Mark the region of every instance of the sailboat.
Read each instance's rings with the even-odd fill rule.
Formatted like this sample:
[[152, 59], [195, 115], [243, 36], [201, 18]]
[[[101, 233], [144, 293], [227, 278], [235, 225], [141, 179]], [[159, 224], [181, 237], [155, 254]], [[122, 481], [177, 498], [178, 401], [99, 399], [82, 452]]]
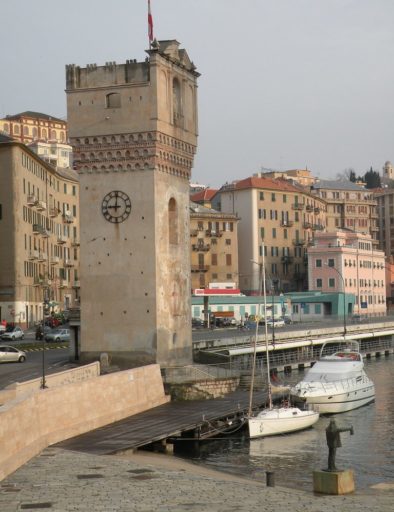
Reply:
[[[253, 392], [255, 371], [257, 341], [258, 331], [258, 319], [256, 319], [256, 330], [254, 344], [253, 362], [249, 404], [249, 409], [247, 421], [250, 439], [289, 433], [309, 428], [319, 420], [319, 413], [309, 409], [303, 410], [297, 407], [289, 406], [274, 407], [272, 400], [272, 389], [270, 377], [270, 368], [268, 344], [267, 322], [265, 322], [265, 339], [267, 368], [268, 394], [268, 407], [260, 412], [255, 416], [252, 415]], [[263, 246], [263, 262], [260, 266], [260, 297], [261, 295], [261, 286], [263, 283], [264, 309], [264, 318], [267, 319], [265, 268], [264, 251]]]

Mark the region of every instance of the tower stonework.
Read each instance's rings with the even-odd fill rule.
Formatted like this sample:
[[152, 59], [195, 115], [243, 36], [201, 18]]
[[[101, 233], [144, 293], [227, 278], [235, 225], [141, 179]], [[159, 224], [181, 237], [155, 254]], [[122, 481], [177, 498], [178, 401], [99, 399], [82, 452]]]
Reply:
[[190, 289], [189, 218], [189, 180], [197, 143], [197, 73], [185, 50], [179, 48], [179, 42], [172, 40], [155, 43], [144, 63], [130, 60], [120, 66], [111, 61], [104, 66], [88, 65], [85, 69], [71, 64], [66, 67], [68, 121], [70, 141], [74, 151], [74, 163], [80, 176], [81, 248], [81, 359], [87, 361], [97, 359], [102, 352], [108, 353], [113, 363], [125, 367], [156, 363], [164, 366], [190, 363], [192, 359]]

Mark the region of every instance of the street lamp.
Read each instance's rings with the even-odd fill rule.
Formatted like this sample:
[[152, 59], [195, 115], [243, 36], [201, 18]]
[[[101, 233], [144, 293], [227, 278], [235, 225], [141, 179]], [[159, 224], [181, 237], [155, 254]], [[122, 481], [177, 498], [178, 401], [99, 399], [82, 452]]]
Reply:
[[326, 266], [336, 271], [342, 281], [343, 295], [343, 311], [344, 331], [344, 340], [345, 338], [347, 333], [346, 318], [346, 301], [345, 284], [344, 279], [340, 271], [336, 268], [325, 263], [325, 267]]

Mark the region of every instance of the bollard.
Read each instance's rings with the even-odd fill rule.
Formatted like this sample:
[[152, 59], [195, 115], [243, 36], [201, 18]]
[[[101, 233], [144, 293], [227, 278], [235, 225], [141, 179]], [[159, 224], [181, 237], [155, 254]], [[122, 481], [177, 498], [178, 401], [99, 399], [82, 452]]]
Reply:
[[274, 472], [268, 471], [266, 473], [266, 483], [267, 487], [274, 487], [275, 485], [275, 476]]

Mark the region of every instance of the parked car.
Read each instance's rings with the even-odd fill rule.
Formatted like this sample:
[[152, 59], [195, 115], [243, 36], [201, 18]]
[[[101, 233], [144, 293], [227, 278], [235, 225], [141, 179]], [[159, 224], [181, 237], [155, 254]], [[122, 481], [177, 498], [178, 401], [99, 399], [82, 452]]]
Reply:
[[192, 318], [192, 328], [200, 328], [204, 327], [204, 321], [199, 318]]
[[0, 337], [4, 340], [11, 340], [13, 341], [17, 339], [22, 339], [24, 338], [24, 334], [23, 330], [19, 327], [18, 326], [14, 327], [10, 326], [11, 327], [7, 327], [5, 332]]
[[2, 324], [0, 324], [0, 334], [4, 333], [6, 329], [6, 325]]
[[26, 359], [26, 353], [14, 347], [10, 346], [9, 346], [4, 345], [0, 346], [0, 362], [24, 362]]
[[292, 324], [293, 322], [291, 317], [289, 316], [283, 316], [282, 318], [285, 324]]
[[45, 340], [48, 342], [70, 341], [70, 333], [69, 329], [63, 329], [59, 328], [61, 329], [54, 329], [45, 336]]
[[267, 326], [272, 328], [275, 327], [284, 327], [285, 325], [285, 321], [281, 318], [276, 319], [270, 318], [272, 319], [267, 320]]

